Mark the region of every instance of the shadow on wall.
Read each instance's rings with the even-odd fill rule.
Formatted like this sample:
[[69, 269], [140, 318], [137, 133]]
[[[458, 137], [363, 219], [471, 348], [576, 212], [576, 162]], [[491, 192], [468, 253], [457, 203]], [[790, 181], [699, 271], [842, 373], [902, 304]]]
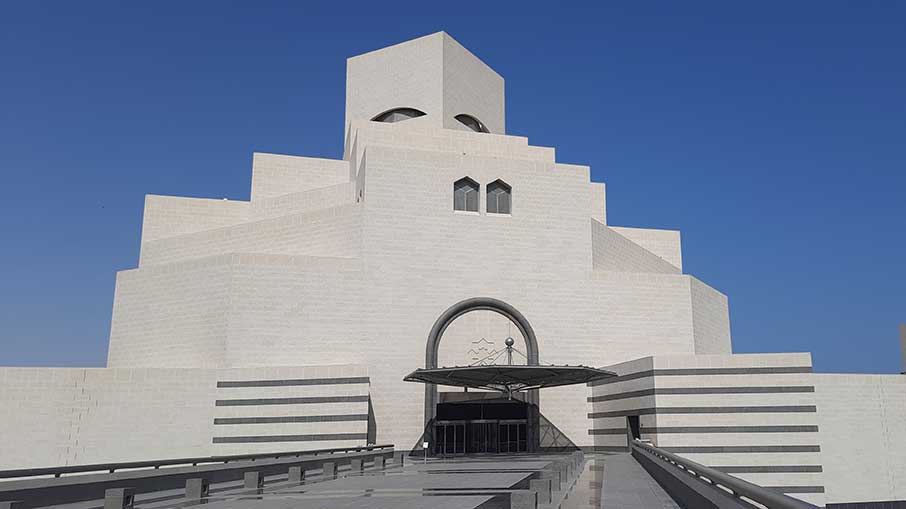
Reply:
[[376, 420], [373, 408], [372, 401], [370, 394], [369, 393], [368, 402], [368, 409], [367, 440], [366, 444], [376, 444], [377, 431], [377, 427]]
[[554, 453], [569, 452], [579, 450], [579, 447], [564, 433], [551, 422], [542, 414], [539, 412], [538, 420], [540, 440], [540, 451]]

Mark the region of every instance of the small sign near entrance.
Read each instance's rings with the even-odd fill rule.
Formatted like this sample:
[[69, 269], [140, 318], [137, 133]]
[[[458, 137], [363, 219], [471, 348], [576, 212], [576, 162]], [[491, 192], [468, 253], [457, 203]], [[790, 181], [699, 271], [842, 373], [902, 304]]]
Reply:
[[427, 449], [429, 446], [429, 442], [425, 441], [422, 444], [422, 448], [425, 449]]

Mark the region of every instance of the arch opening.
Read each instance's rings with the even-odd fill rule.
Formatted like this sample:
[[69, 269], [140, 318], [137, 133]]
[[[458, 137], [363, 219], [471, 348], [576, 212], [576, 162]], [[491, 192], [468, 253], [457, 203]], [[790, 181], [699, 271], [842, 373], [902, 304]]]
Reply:
[[386, 111], [372, 118], [372, 121], [391, 123], [399, 122], [427, 115], [426, 113], [418, 109], [407, 107], [402, 107], [400, 108], [394, 108]]
[[488, 129], [480, 120], [473, 116], [466, 114], [459, 114], [454, 117], [456, 120], [470, 129], [475, 132], [482, 133], [489, 133]]
[[[427, 338], [425, 365], [426, 369], [437, 368], [439, 347], [445, 331], [458, 318], [473, 311], [489, 311], [500, 314], [508, 319], [516, 326], [525, 342], [526, 364], [531, 365], [539, 365], [539, 357], [537, 339], [533, 329], [525, 316], [509, 304], [501, 300], [487, 297], [478, 297], [463, 300], [451, 306], [439, 316], [433, 325]], [[437, 384], [425, 383], [424, 439], [435, 453], [441, 450], [446, 451], [450, 442], [449, 431], [454, 429], [453, 440], [455, 444], [458, 426], [477, 426], [467, 421], [463, 424], [451, 420], [437, 421], [439, 397]], [[514, 436], [522, 436], [515, 442], [522, 451], [533, 451], [537, 449], [538, 436], [539, 396], [537, 390], [531, 390], [524, 394], [518, 410], [524, 417], [524, 424], [506, 424], [507, 428], [496, 427], [494, 433], [495, 441], [499, 439], [498, 430], [505, 429]], [[508, 445], [506, 451], [499, 447], [496, 452], [516, 452]], [[442, 413], [450, 408], [441, 408]], [[518, 403], [511, 401], [510, 405]], [[437, 443], [440, 437], [442, 443]]]

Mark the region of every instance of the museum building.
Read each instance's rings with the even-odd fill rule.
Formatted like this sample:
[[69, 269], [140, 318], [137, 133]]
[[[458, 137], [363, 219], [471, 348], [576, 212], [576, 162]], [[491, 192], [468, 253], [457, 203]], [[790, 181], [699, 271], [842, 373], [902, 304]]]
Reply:
[[581, 448], [586, 451], [625, 452], [632, 438], [646, 439], [666, 450], [814, 504], [906, 498], [906, 375], [814, 374], [809, 353], [732, 354], [727, 296], [683, 271], [680, 232], [608, 224], [604, 183], [590, 181], [590, 167], [558, 162], [553, 148], [529, 145], [527, 138], [505, 132], [504, 79], [443, 31], [347, 60], [344, 154], [338, 160], [265, 153], [253, 154], [250, 201], [148, 195], [145, 200], [139, 267], [117, 273], [107, 368], [0, 368], [0, 401], [7, 412], [0, 421], [0, 469], [324, 448], [386, 442], [420, 451], [424, 440], [433, 454], [503, 453]]

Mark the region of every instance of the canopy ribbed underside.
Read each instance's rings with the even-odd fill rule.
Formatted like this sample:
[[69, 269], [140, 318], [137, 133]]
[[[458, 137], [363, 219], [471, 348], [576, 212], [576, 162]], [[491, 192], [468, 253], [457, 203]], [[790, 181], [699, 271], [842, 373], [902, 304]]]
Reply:
[[418, 369], [405, 377], [404, 381], [495, 390], [506, 393], [559, 386], [587, 383], [616, 376], [616, 374], [605, 370], [583, 366], [500, 365], [480, 365], [482, 366], [449, 367], [426, 369]]

